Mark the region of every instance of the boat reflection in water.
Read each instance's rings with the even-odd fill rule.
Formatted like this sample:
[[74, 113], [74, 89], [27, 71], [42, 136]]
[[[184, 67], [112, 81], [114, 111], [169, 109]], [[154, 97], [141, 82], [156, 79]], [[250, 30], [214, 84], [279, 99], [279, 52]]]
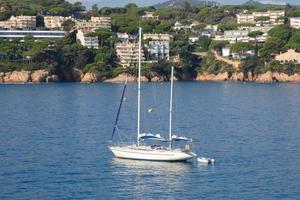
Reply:
[[151, 175], [167, 174], [172, 175], [188, 173], [192, 171], [193, 167], [193, 163], [191, 162], [168, 162], [150, 161], [134, 160], [117, 158], [113, 158], [112, 161], [116, 168], [121, 168], [123, 169], [119, 172], [121, 173], [125, 173], [127, 174], [129, 170], [131, 172], [129, 173], [140, 174], [153, 174]]
[[[159, 199], [175, 199], [178, 194], [183, 192], [189, 184], [188, 181], [191, 176], [193, 176], [195, 167], [193, 162], [166, 162], [134, 160], [117, 158], [113, 158], [110, 165], [113, 169], [111, 171], [112, 175], [111, 177], [117, 182], [116, 186], [111, 187], [113, 194], [129, 194], [128, 199], [151, 199], [151, 195], [154, 193], [159, 195]], [[119, 196], [117, 195], [116, 198], [124, 198], [124, 196]]]

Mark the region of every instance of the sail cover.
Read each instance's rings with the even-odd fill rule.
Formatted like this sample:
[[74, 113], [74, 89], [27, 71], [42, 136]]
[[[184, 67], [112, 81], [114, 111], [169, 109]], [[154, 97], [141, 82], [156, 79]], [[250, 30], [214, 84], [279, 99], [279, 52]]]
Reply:
[[164, 141], [165, 139], [159, 134], [144, 133], [142, 134], [140, 134], [139, 139], [142, 140], [148, 139], [155, 140]]
[[193, 140], [185, 137], [173, 135], [172, 138], [173, 141], [191, 141]]

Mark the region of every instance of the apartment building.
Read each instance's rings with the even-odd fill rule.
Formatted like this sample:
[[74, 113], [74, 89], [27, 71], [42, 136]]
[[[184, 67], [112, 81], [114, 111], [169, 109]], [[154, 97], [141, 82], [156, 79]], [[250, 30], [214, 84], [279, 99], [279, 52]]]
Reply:
[[0, 21], [0, 29], [11, 30], [29, 30], [36, 29], [36, 16], [13, 16], [9, 19], [5, 21]]
[[156, 16], [154, 12], [145, 11], [145, 12], [141, 17], [142, 20], [158, 20], [159, 18], [159, 17], [157, 14]]
[[101, 16], [103, 17], [91, 17], [91, 23], [93, 23], [94, 24], [100, 28], [105, 28], [110, 30], [111, 28], [111, 17], [105, 17]]
[[237, 17], [237, 23], [240, 24], [246, 24], [250, 23], [252, 24], [256, 23], [255, 20], [254, 15], [252, 14], [238, 14], [236, 15]]
[[93, 48], [98, 49], [99, 45], [99, 41], [97, 36], [90, 36], [87, 34], [92, 32], [88, 31], [87, 31], [79, 29], [76, 35], [76, 38], [79, 43], [83, 46], [87, 47], [88, 48]]
[[65, 37], [65, 32], [63, 31], [49, 31], [42, 30], [44, 31], [36, 30], [0, 30], [0, 38], [10, 39], [17, 38], [23, 38], [27, 36], [32, 36], [33, 38], [40, 39], [52, 38], [53, 39], [61, 38]]
[[88, 20], [82, 20], [76, 21], [76, 27], [77, 29], [81, 29], [85, 31], [93, 31], [100, 28], [103, 28], [111, 30], [111, 18], [109, 17], [91, 17], [91, 20], [87, 21]]
[[70, 20], [74, 20], [73, 19], [71, 16], [67, 17], [59, 16], [44, 16], [44, 18], [45, 28], [50, 29], [58, 29], [62, 28], [62, 26], [63, 22], [70, 19]]
[[170, 49], [169, 45], [170, 41], [170, 35], [168, 34], [144, 34], [143, 37], [144, 40], [150, 40], [146, 47], [149, 54], [149, 59], [157, 61], [163, 59], [168, 60], [170, 59], [169, 52], [170, 54]]
[[[272, 26], [267, 26], [265, 27], [242, 27], [238, 30], [232, 30], [224, 31], [224, 34], [222, 35], [216, 35], [214, 39], [215, 40], [222, 40], [227, 41], [232, 44], [232, 43], [241, 42], [259, 42], [261, 43], [266, 41], [267, 37], [267, 33], [271, 28], [272, 30]], [[263, 34], [255, 38], [249, 37], [248, 34], [254, 31], [261, 31]]]
[[[120, 43], [116, 45], [116, 49], [117, 55], [119, 59], [121, 65], [125, 68], [133, 66], [137, 64], [138, 63], [139, 55], [139, 47], [138, 43]], [[141, 50], [141, 60], [144, 61], [145, 59], [143, 50]]]
[[222, 35], [216, 35], [214, 39], [215, 40], [220, 40], [229, 41], [229, 43], [244, 42], [249, 42], [249, 37], [248, 35], [249, 31], [247, 30], [227, 30], [229, 31], [224, 31], [224, 34]]
[[300, 17], [291, 17], [290, 19], [289, 17], [290, 26], [293, 28], [299, 29], [300, 27]]
[[293, 49], [289, 49], [287, 52], [279, 54], [280, 55], [275, 56], [275, 60], [279, 61], [282, 64], [291, 62], [294, 63], [300, 64], [300, 53], [297, 52]]
[[[281, 10], [274, 10], [276, 11], [258, 12], [254, 12], [251, 14], [237, 14], [237, 23], [240, 24], [246, 24], [250, 23], [251, 24], [255, 24], [256, 26], [273, 25], [277, 25], [284, 24], [284, 19], [281, 18], [285, 16], [285, 11]], [[268, 19], [269, 20], [259, 21], [255, 21], [260, 17], [267, 17]]]
[[137, 35], [130, 34], [126, 33], [122, 33], [118, 32], [117, 35], [118, 39], [123, 43], [127, 43], [129, 42], [137, 39]]

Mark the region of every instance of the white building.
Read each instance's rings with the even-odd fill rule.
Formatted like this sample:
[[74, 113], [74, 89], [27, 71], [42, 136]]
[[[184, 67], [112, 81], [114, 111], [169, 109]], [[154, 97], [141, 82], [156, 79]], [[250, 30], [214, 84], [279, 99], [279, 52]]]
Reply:
[[238, 60], [242, 59], [245, 59], [253, 57], [255, 54], [255, 50], [248, 50], [250, 51], [240, 52], [232, 52], [231, 55], [233, 59], [240, 59]]
[[294, 28], [299, 29], [300, 27], [300, 17], [291, 17], [290, 19], [289, 17], [290, 25], [293, 29]]
[[231, 56], [230, 55], [230, 48], [228, 47], [223, 47], [222, 50], [222, 56], [227, 57]]
[[100, 16], [102, 17], [91, 17], [91, 22], [95, 24], [101, 28], [111, 29], [111, 17], [106, 17]]
[[36, 16], [13, 16], [8, 20], [4, 21], [0, 21], [0, 29], [13, 30], [29, 30], [36, 29]]
[[117, 36], [119, 40], [123, 43], [127, 43], [133, 40], [136, 40], [137, 38], [137, 36], [135, 35], [130, 34], [126, 33], [119, 33], [121, 32], [117, 33]]
[[199, 37], [192, 36], [194, 37], [189, 37], [189, 39], [188, 39], [190, 44], [193, 44], [199, 40]]
[[[129, 67], [131, 67], [137, 64], [138, 63], [139, 55], [139, 47], [138, 43], [120, 43], [116, 45], [116, 49], [117, 55], [119, 59], [120, 63], [124, 68]], [[141, 60], [145, 60], [143, 50], [141, 50]]]
[[44, 16], [44, 20], [45, 28], [50, 29], [55, 29], [62, 28], [62, 26], [63, 22], [69, 19], [73, 20], [73, 19], [70, 15], [69, 17], [57, 16]]
[[145, 12], [141, 17], [142, 20], [158, 20], [159, 18], [159, 17], [157, 14], [156, 16], [154, 12], [145, 11]]
[[44, 31], [36, 30], [0, 30], [0, 38], [12, 39], [13, 38], [23, 38], [27, 36], [32, 36], [33, 38], [40, 39], [52, 38], [53, 39], [57, 38], [61, 38], [65, 37], [65, 32], [63, 31], [48, 31], [42, 30]]
[[[277, 25], [284, 24], [284, 20], [280, 18], [285, 16], [285, 11], [281, 10], [272, 10], [274, 11], [260, 12], [254, 12], [251, 14], [237, 14], [237, 23], [240, 24], [248, 24], [248, 23], [252, 24], [256, 24], [256, 26], [273, 25]], [[257, 17], [258, 19], [260, 17], [268, 17], [269, 19], [265, 21], [256, 21]]]
[[[237, 30], [232, 30], [224, 31], [224, 34], [222, 35], [216, 35], [214, 39], [215, 40], [222, 40], [230, 42], [228, 43], [245, 42], [259, 42], [261, 43], [266, 41], [267, 37], [267, 32], [273, 27], [271, 26], [268, 26], [264, 27], [241, 27], [241, 29]], [[248, 34], [254, 31], [260, 31], [263, 33], [262, 35], [255, 38], [249, 37]]]
[[216, 35], [214, 39], [215, 40], [220, 40], [229, 41], [229, 43], [244, 42], [249, 42], [249, 38], [250, 39], [248, 35], [249, 31], [245, 30], [227, 30], [229, 31], [224, 31], [224, 34], [222, 35]]
[[275, 60], [279, 61], [282, 64], [290, 62], [297, 63], [299, 64], [300, 62], [300, 53], [297, 52], [293, 49], [289, 49], [287, 52], [279, 54], [280, 55], [275, 56]]
[[76, 35], [76, 37], [77, 41], [83, 46], [87, 47], [88, 48], [93, 48], [98, 49], [99, 45], [99, 41], [97, 36], [89, 36], [88, 34], [92, 32], [84, 32], [86, 31], [79, 29]]
[[191, 30], [195, 25], [196, 24], [184, 25], [177, 21], [174, 26], [173, 29], [176, 30]]
[[89, 31], [93, 31], [97, 29], [103, 28], [111, 30], [111, 18], [109, 17], [92, 17], [91, 20], [87, 21], [88, 20], [80, 20], [76, 21], [76, 28], [79, 29], [83, 30], [87, 32]]
[[155, 61], [163, 59], [168, 60], [170, 59], [169, 52], [170, 54], [170, 49], [169, 45], [170, 39], [170, 35], [168, 34], [144, 34], [143, 37], [144, 40], [150, 40], [148, 45], [146, 45], [149, 55], [149, 59], [151, 60], [155, 60]]

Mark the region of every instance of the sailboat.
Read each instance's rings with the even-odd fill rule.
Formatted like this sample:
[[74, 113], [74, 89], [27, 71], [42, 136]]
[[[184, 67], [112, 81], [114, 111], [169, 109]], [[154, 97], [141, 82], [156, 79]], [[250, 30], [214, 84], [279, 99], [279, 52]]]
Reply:
[[[137, 119], [137, 125], [136, 142], [133, 144], [127, 145], [129, 144], [122, 145], [118, 144], [114, 145], [110, 143], [109, 148], [115, 156], [115, 157], [119, 158], [140, 160], [163, 161], [185, 161], [198, 156], [192, 152], [189, 144], [187, 142], [183, 148], [173, 147], [172, 142], [182, 141], [191, 142], [192, 140], [185, 137], [173, 135], [172, 132], [172, 119], [173, 95], [174, 67], [172, 67], [171, 72], [171, 80], [170, 97], [169, 120], [169, 132], [168, 139], [166, 139], [159, 134], [146, 133], [142, 133], [140, 124], [141, 106], [141, 34], [142, 31], [139, 27], [139, 49], [138, 72], [138, 80]], [[116, 129], [118, 120], [126, 88], [127, 81], [126, 79], [125, 83], [115, 123], [112, 135], [112, 140]], [[168, 146], [160, 145], [150, 145], [142, 144], [141, 140], [142, 141], [147, 140], [155, 140], [168, 143]]]

